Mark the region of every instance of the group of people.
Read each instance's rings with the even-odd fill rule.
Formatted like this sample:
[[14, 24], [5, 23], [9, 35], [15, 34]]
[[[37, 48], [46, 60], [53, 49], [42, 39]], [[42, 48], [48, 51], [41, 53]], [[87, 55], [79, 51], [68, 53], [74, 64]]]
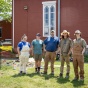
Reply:
[[[21, 40], [22, 41], [18, 43], [17, 50], [19, 55], [20, 65], [20, 74], [26, 74], [26, 67], [30, 54], [30, 50], [32, 53], [33, 58], [34, 56], [35, 62], [35, 71], [36, 73], [40, 73], [40, 72], [41, 62], [43, 54], [44, 53], [45, 53], [44, 58], [44, 72], [41, 73], [42, 74], [47, 74], [48, 66], [49, 61], [51, 64], [51, 75], [54, 75], [54, 64], [57, 52], [58, 53], [60, 53], [60, 63], [61, 61], [60, 72], [59, 77], [63, 77], [64, 64], [66, 61], [67, 69], [66, 74], [66, 78], [69, 78], [70, 70], [70, 54], [72, 54], [73, 60], [73, 65], [75, 76], [73, 80], [74, 80], [74, 81], [79, 79], [79, 77], [82, 82], [84, 79], [84, 54], [86, 46], [86, 41], [81, 37], [81, 33], [80, 30], [76, 30], [74, 34], [75, 38], [73, 41], [70, 37], [70, 33], [66, 30], [63, 30], [62, 34], [61, 32], [61, 39], [59, 40], [60, 39], [56, 36], [54, 34], [55, 31], [53, 30], [51, 30], [51, 35], [44, 40], [45, 41], [41, 40], [41, 36], [40, 33], [38, 33], [36, 34], [36, 38], [33, 40], [31, 44], [27, 42], [27, 36], [25, 35], [22, 36]], [[78, 68], [79, 66], [80, 71], [79, 73]]]

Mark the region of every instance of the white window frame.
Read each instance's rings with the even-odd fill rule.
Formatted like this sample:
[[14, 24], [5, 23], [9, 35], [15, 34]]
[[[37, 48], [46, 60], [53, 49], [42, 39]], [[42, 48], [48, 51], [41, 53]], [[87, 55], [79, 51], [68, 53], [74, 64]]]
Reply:
[[50, 10], [49, 11], [49, 35], [44, 35], [44, 9], [46, 6], [49, 7], [49, 10], [50, 8], [50, 7], [54, 6], [55, 11], [54, 18], [54, 24], [55, 36], [56, 34], [56, 1], [44, 1], [46, 2], [42, 2], [43, 6], [43, 37], [47, 37], [50, 36], [50, 29], [51, 31], [50, 24]]

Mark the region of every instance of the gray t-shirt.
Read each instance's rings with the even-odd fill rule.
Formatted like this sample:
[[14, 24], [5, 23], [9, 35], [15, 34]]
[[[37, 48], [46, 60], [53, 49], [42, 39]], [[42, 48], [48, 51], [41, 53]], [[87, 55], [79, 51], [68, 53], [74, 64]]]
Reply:
[[34, 39], [32, 42], [33, 48], [33, 53], [36, 54], [42, 54], [43, 42], [42, 40], [38, 40]]
[[60, 42], [59, 46], [61, 49], [61, 53], [63, 54], [64, 53], [68, 54], [69, 51], [72, 46], [72, 40], [69, 38], [65, 39], [62, 39]]

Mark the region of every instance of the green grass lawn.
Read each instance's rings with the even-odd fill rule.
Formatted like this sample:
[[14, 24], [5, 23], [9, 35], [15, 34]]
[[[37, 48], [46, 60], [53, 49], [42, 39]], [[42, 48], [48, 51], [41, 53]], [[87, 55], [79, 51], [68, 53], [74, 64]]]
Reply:
[[[65, 78], [66, 68], [65, 66], [64, 71], [64, 77], [62, 78], [57, 78], [58, 75], [60, 71], [59, 69], [60, 69], [59, 67], [55, 67], [55, 75], [53, 76], [48, 74], [50, 74], [50, 68], [49, 66], [48, 73], [47, 75], [35, 74], [34, 72], [34, 68], [28, 68], [27, 72], [28, 71], [29, 72], [25, 75], [18, 75], [18, 67], [16, 70], [12, 70], [14, 69], [10, 66], [3, 66], [0, 71], [0, 88], [88, 88], [88, 63], [85, 63], [85, 78], [84, 82], [78, 81], [73, 82], [72, 79], [74, 78], [74, 74], [73, 67], [72, 62], [71, 65], [70, 78], [68, 79]], [[59, 62], [55, 62], [56, 65], [58, 65], [61, 63]], [[41, 73], [43, 70], [44, 69], [41, 69]]]

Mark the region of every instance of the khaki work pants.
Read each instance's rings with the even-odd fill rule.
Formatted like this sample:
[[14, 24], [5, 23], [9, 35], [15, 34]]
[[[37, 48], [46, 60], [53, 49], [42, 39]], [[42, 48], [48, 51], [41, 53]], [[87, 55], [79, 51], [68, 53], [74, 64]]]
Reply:
[[[84, 56], [80, 54], [81, 55], [73, 55], [73, 63], [75, 76], [77, 78], [79, 78], [79, 73], [80, 74], [80, 78], [84, 78]], [[78, 74], [78, 66], [80, 70], [80, 71]]]
[[48, 63], [51, 62], [51, 72], [54, 72], [54, 64], [56, 56], [56, 53], [54, 52], [50, 52], [46, 51], [45, 57], [44, 62], [45, 60], [44, 71], [45, 72], [47, 72], [48, 67]]
[[61, 55], [60, 59], [61, 57], [60, 61], [61, 60], [60, 73], [62, 73], [63, 75], [64, 65], [65, 61], [66, 62], [67, 68], [67, 73], [71, 72], [70, 71], [70, 60], [69, 55], [65, 54], [67, 55]]

